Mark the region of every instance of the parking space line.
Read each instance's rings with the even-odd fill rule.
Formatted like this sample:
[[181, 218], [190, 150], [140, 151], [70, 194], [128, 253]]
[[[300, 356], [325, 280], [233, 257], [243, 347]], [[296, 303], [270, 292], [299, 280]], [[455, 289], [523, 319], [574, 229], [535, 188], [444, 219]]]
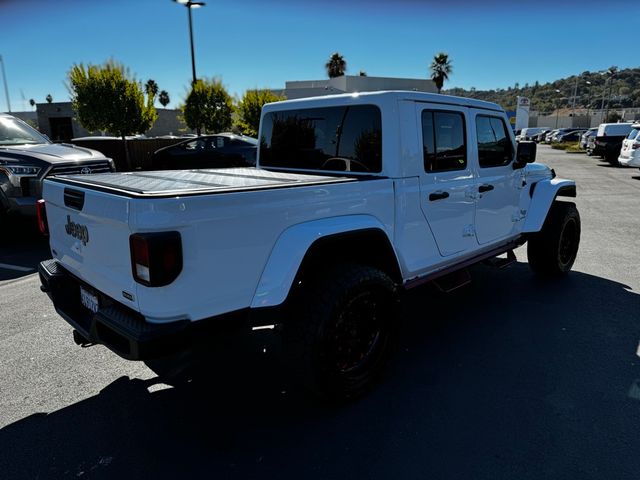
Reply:
[[20, 266], [1, 263], [0, 264], [0, 268], [22, 272], [29, 272], [34, 271], [34, 269]]

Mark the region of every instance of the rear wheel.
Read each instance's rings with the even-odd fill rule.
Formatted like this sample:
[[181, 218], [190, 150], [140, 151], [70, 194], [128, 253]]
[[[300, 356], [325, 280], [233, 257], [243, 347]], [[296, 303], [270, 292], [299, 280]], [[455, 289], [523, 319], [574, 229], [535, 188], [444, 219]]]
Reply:
[[528, 241], [527, 255], [530, 266], [536, 274], [544, 276], [561, 276], [569, 272], [576, 258], [579, 246], [581, 230], [580, 216], [574, 203], [555, 201], [551, 207], [541, 231], [531, 235]]
[[284, 332], [284, 342], [286, 360], [296, 380], [312, 392], [333, 400], [345, 400], [358, 397], [375, 384], [383, 370], [397, 339], [397, 293], [395, 284], [383, 271], [367, 266], [353, 264], [333, 268], [306, 287], [298, 300], [291, 319]]

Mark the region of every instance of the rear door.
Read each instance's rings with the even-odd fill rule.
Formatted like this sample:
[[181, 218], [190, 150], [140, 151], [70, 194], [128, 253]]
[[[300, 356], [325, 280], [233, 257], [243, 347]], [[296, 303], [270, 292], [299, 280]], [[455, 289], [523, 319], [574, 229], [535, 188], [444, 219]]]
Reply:
[[468, 109], [463, 107], [417, 104], [416, 109], [422, 139], [424, 168], [420, 179], [421, 203], [422, 210], [435, 238], [441, 255], [446, 256], [463, 253], [475, 247], [474, 228], [475, 202], [474, 197], [475, 177], [469, 161], [468, 128]]
[[508, 126], [503, 116], [497, 113], [474, 109], [470, 111], [473, 119], [474, 138], [478, 156], [478, 176], [476, 214], [475, 219], [477, 240], [479, 244], [488, 244], [505, 239], [517, 233], [517, 223], [523, 220], [519, 212], [520, 192], [524, 185], [523, 169], [514, 170], [512, 165], [515, 155], [515, 146], [511, 138]]

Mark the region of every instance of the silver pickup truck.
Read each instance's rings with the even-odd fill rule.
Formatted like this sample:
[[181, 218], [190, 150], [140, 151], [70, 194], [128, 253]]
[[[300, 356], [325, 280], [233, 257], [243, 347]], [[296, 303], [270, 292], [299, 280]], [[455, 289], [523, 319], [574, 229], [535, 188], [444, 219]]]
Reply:
[[208, 344], [232, 331], [251, 335], [267, 329], [282, 339], [285, 359], [298, 379], [313, 390], [335, 398], [349, 398], [362, 394], [376, 381], [392, 349], [397, 330], [397, 293], [432, 280], [449, 289], [468, 281], [467, 266], [507, 253], [502, 262], [514, 261], [513, 249], [528, 241], [528, 260], [535, 272], [543, 276], [565, 275], [574, 264], [580, 239], [580, 217], [574, 204], [557, 200], [577, 195], [574, 181], [558, 178], [551, 168], [535, 163], [535, 143], [515, 143], [505, 112], [496, 104], [462, 98], [413, 92], [378, 92], [278, 102], [264, 106], [260, 126], [257, 168], [119, 173], [56, 177], [44, 182], [44, 194], [53, 258], [39, 265], [43, 291], [48, 293], [60, 315], [74, 327], [77, 344], [102, 343], [126, 359], [143, 360], [160, 371], [161, 359]]

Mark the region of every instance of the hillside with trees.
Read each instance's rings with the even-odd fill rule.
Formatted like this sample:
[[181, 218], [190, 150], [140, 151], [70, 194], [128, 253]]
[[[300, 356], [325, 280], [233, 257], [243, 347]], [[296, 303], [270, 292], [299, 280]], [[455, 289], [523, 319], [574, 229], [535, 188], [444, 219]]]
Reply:
[[516, 110], [516, 96], [528, 97], [531, 102], [531, 109], [543, 113], [551, 113], [557, 108], [572, 108], [573, 100], [577, 80], [578, 84], [575, 104], [577, 108], [601, 109], [604, 93], [605, 105], [610, 94], [609, 109], [640, 107], [640, 68], [632, 68], [619, 70], [614, 66], [604, 72], [592, 72], [586, 71], [577, 76], [572, 76], [543, 84], [536, 81], [532, 84], [515, 85], [506, 89], [484, 90], [454, 88], [443, 90], [444, 94], [475, 98], [498, 103], [507, 110]]

